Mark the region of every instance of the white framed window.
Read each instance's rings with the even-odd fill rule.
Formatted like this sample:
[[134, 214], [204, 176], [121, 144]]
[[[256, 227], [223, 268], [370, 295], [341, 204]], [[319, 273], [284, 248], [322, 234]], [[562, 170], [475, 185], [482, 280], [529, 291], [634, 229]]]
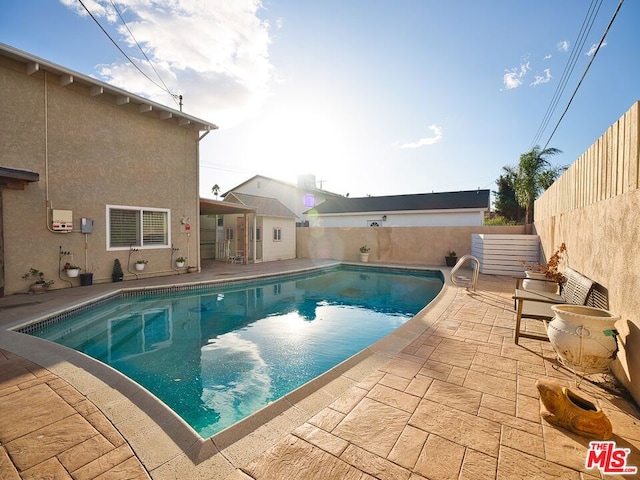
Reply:
[[227, 227], [225, 230], [225, 240], [233, 240], [234, 238], [234, 229], [230, 227]]
[[279, 227], [274, 227], [273, 230], [273, 241], [282, 241], [282, 229]]
[[[261, 240], [261, 228], [259, 227], [257, 227], [255, 231], [255, 241], [260, 242]], [[254, 241], [254, 230], [252, 226], [250, 229], [250, 241]]]
[[125, 206], [107, 205], [107, 250], [125, 250], [131, 247], [140, 248], [166, 248], [171, 245], [170, 230], [170, 209]]

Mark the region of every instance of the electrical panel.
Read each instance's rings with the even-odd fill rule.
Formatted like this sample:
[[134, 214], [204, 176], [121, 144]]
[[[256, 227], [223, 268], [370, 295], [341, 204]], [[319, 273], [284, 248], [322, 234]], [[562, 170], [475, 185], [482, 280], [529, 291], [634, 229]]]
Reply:
[[53, 209], [52, 212], [52, 230], [59, 232], [68, 232], [72, 231], [73, 227], [73, 212], [70, 210], [57, 210]]
[[91, 233], [93, 228], [93, 224], [94, 222], [92, 218], [82, 217], [81, 220], [81, 233]]

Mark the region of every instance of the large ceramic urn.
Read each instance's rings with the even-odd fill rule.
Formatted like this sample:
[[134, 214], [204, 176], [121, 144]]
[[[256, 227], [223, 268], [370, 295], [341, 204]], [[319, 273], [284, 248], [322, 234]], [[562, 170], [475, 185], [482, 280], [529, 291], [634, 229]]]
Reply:
[[607, 371], [609, 365], [616, 356], [617, 346], [614, 323], [621, 317], [606, 310], [580, 305], [564, 304], [551, 306], [555, 316], [548, 325], [547, 333], [552, 346], [558, 355], [562, 363], [573, 371], [580, 374], [587, 374], [602, 373]]

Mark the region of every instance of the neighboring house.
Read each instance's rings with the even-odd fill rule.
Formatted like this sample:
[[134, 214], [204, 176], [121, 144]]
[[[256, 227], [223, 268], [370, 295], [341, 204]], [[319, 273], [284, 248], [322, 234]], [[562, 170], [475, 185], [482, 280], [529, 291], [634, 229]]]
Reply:
[[[210, 123], [156, 103], [8, 46], [0, 44], [0, 184], [0, 294], [25, 292], [29, 285], [20, 277], [32, 267], [44, 272], [47, 279], [55, 280], [54, 288], [79, 285], [79, 279], [68, 279], [61, 268], [67, 261], [93, 274], [93, 283], [110, 282], [115, 257], [121, 261], [126, 278], [176, 274], [172, 260], [175, 256], [190, 256], [187, 263], [199, 267], [199, 198], [198, 193], [199, 147], [202, 136], [218, 127]], [[140, 258], [148, 261], [144, 272], [136, 272], [132, 265]]]
[[244, 260], [249, 262], [282, 260], [296, 258], [296, 214], [277, 199], [233, 192], [225, 195], [225, 202], [237, 204], [253, 209], [253, 213], [237, 214], [227, 214], [223, 215], [224, 235], [223, 247], [225, 252], [241, 256]]
[[474, 190], [468, 191], [399, 195], [375, 197], [347, 198], [333, 198], [305, 212], [309, 219], [309, 226], [314, 227], [361, 227], [365, 226], [384, 227], [425, 226], [483, 226], [485, 214], [489, 211], [490, 201], [490, 190]]
[[222, 195], [224, 197], [233, 192], [277, 199], [295, 214], [298, 225], [302, 224], [306, 219], [304, 212], [318, 205], [331, 198], [343, 198], [340, 195], [317, 188], [314, 175], [299, 175], [297, 184], [290, 183], [259, 175], [257, 175], [238, 185]]

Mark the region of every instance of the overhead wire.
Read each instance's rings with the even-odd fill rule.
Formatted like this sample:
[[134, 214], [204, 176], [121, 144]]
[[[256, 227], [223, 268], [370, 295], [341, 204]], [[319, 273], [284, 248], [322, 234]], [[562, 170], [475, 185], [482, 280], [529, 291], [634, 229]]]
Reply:
[[588, 71], [601, 47], [621, 7], [625, 0], [620, 0], [616, 9], [600, 40], [575, 89], [565, 109], [544, 146], [542, 150], [546, 149], [554, 135], [567, 112], [570, 106]]
[[567, 84], [584, 47], [584, 45], [590, 32], [603, 0], [592, 0], [585, 16], [578, 34], [573, 44], [571, 52], [553, 96], [541, 123], [531, 143], [530, 148], [538, 144], [552, 117], [563, 94]]
[[138, 66], [118, 44], [111, 36], [95, 17], [92, 13], [83, 2], [82, 0], [78, 0], [87, 13], [109, 39], [113, 44], [124, 56], [140, 73], [156, 86], [170, 95], [175, 99], [175, 95], [165, 86], [164, 87], [151, 78]]
[[156, 69], [153, 63], [149, 58], [142, 47], [137, 40], [129, 28], [121, 13], [113, 1], [114, 0], [110, 0], [111, 5], [116, 12], [122, 23], [126, 29], [132, 39], [141, 52], [152, 69], [164, 87], [164, 88], [171, 96], [176, 104], [179, 104], [176, 100], [177, 95], [171, 93], [169, 88], [163, 80], [161, 76]]

